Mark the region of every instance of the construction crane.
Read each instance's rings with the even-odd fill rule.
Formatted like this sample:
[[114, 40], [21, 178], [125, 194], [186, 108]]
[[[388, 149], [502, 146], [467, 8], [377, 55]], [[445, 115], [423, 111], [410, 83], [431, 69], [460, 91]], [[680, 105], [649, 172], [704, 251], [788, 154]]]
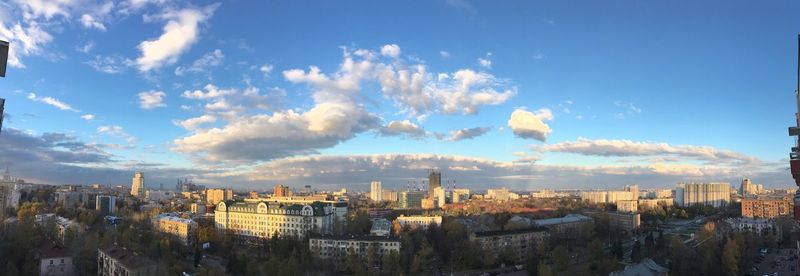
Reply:
[[[788, 128], [789, 135], [795, 137], [795, 146], [791, 148], [790, 159], [790, 170], [797, 186], [800, 186], [800, 34], [798, 34], [798, 40], [797, 81], [795, 93], [796, 101], [798, 110], [795, 116], [796, 125]], [[800, 220], [800, 189], [798, 189], [794, 197], [794, 216], [795, 220]]]

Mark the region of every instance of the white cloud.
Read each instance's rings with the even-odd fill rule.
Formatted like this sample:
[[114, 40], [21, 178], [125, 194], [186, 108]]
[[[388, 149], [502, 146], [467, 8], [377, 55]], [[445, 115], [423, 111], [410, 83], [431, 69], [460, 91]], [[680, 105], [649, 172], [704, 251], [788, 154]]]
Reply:
[[198, 73], [207, 72], [211, 67], [215, 67], [221, 65], [224, 59], [224, 55], [220, 49], [217, 49], [213, 51], [206, 54], [201, 58], [196, 60], [187, 68], [182, 67], [180, 66], [175, 69], [175, 75], [181, 76], [188, 72], [191, 73]]
[[145, 109], [151, 109], [159, 107], [165, 107], [164, 98], [167, 94], [162, 91], [158, 91], [152, 90], [151, 91], [147, 91], [139, 93], [138, 94], [140, 108]]
[[272, 71], [274, 67], [272, 67], [274, 66], [269, 64], [265, 64], [260, 67], [259, 66], [259, 71], [260, 71], [265, 75], [263, 76], [268, 76]]
[[386, 44], [388, 45], [384, 45], [381, 49], [381, 54], [388, 57], [396, 58], [400, 56], [401, 51], [399, 46], [395, 44]]
[[88, 53], [93, 49], [95, 45], [93, 41], [87, 41], [86, 43], [77, 47], [76, 48], [77, 51], [84, 53]]
[[476, 127], [474, 128], [467, 128], [450, 131], [449, 137], [446, 138], [447, 141], [457, 141], [476, 138], [476, 137], [481, 136], [485, 134], [492, 129], [489, 127]]
[[87, 121], [91, 121], [95, 119], [95, 115], [91, 114], [85, 114], [80, 116], [81, 118]]
[[234, 89], [220, 89], [212, 84], [207, 84], [204, 88], [205, 92], [201, 90], [197, 90], [191, 91], [187, 90], [182, 93], [181, 96], [188, 99], [208, 99], [219, 98], [223, 96], [230, 95], [237, 91]]
[[199, 30], [199, 26], [211, 17], [220, 3], [216, 3], [205, 7], [201, 9], [188, 8], [177, 11], [168, 11], [156, 18], [166, 20], [162, 35], [153, 40], [147, 40], [140, 43], [138, 47], [141, 52], [141, 56], [136, 59], [140, 71], [146, 72], [160, 67], [166, 64], [174, 64], [182, 53], [189, 49], [197, 40]]
[[489, 69], [492, 67], [492, 61], [491, 59], [492, 53], [490, 52], [486, 54], [487, 55], [483, 58], [478, 58], [478, 64], [483, 67]]
[[622, 111], [618, 112], [615, 116], [619, 119], [624, 119], [629, 116], [639, 114], [642, 112], [642, 109], [638, 107], [632, 103], [620, 101], [615, 101], [613, 104], [619, 108], [622, 108]]
[[38, 96], [34, 93], [28, 93], [27, 97], [28, 99], [33, 101], [40, 102], [53, 106], [61, 110], [71, 111], [76, 112], [80, 112], [80, 111], [65, 103], [57, 99], [50, 97], [40, 97]]
[[24, 27], [18, 21], [7, 27], [6, 22], [0, 21], [0, 38], [5, 39], [13, 45], [9, 50], [8, 59], [8, 65], [18, 68], [24, 68], [25, 66], [21, 60], [22, 57], [41, 53], [43, 46], [51, 42], [53, 38], [50, 34], [41, 29], [35, 21], [26, 22]]
[[97, 128], [97, 133], [110, 136], [119, 138], [123, 138], [129, 145], [127, 146], [133, 146], [136, 142], [137, 138], [133, 136], [124, 131], [123, 127], [116, 125], [104, 125]]
[[412, 138], [420, 138], [425, 137], [426, 133], [424, 129], [408, 120], [404, 120], [400, 121], [392, 121], [387, 124], [380, 129], [379, 132], [381, 135], [388, 136], [405, 135]]
[[83, 14], [80, 19], [81, 24], [85, 27], [88, 28], [93, 28], [103, 31], [107, 30], [103, 23], [99, 21], [93, 16], [89, 14]]
[[531, 112], [520, 108], [513, 112], [508, 122], [508, 126], [516, 136], [523, 138], [532, 138], [541, 141], [545, 141], [547, 137], [552, 131], [548, 125], [544, 122], [554, 119], [550, 109], [544, 108], [540, 109], [535, 112]]
[[538, 146], [537, 149], [554, 152], [564, 152], [585, 155], [612, 157], [645, 156], [674, 156], [712, 162], [717, 164], [737, 162], [742, 163], [755, 163], [759, 162], [757, 158], [752, 157], [739, 153], [727, 150], [723, 150], [708, 146], [682, 145], [673, 145], [665, 143], [649, 142], [639, 142], [628, 140], [616, 140], [579, 138], [575, 141], [566, 141], [553, 144]]
[[53, 0], [55, 1], [47, 0], [15, 0], [21, 7], [23, 11], [23, 17], [27, 20], [37, 19], [39, 17], [43, 17], [48, 20], [59, 14], [64, 17], [69, 17], [69, 11], [73, 5], [76, 5], [78, 1], [68, 0]]
[[242, 117], [221, 128], [215, 128], [204, 130], [199, 130], [194, 134], [174, 141], [176, 151], [195, 155], [211, 161], [238, 161], [269, 160], [289, 156], [315, 153], [317, 149], [330, 147], [337, 144], [341, 141], [350, 139], [357, 133], [373, 128], [377, 122], [377, 118], [358, 107], [347, 103], [337, 103], [329, 102], [318, 104], [313, 108], [303, 113], [299, 113], [289, 110], [266, 115], [262, 114]]
[[447, 51], [441, 50], [443, 51], [439, 51], [440, 57], [445, 58], [443, 59], [447, 59], [451, 57], [451, 54]]
[[94, 59], [84, 62], [86, 64], [90, 66], [96, 70], [103, 73], [112, 74], [122, 73], [135, 64], [133, 60], [116, 55], [108, 56], [101, 56], [97, 55]]
[[197, 129], [200, 125], [214, 122], [218, 119], [216, 117], [212, 115], [204, 114], [204, 115], [180, 121], [176, 121], [175, 123], [185, 129], [189, 130], [193, 130]]

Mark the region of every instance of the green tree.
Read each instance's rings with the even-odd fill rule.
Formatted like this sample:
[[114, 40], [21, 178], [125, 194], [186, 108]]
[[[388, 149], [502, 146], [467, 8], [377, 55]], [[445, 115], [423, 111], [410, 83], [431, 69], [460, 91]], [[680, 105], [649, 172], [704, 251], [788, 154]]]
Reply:
[[738, 268], [739, 263], [740, 253], [739, 247], [735, 241], [731, 239], [726, 242], [723, 250], [722, 261], [724, 267], [729, 275], [738, 275], [739, 271], [739, 266]]
[[555, 248], [553, 252], [553, 256], [556, 266], [556, 271], [564, 271], [569, 263], [569, 253], [566, 247], [562, 245], [560, 245]]

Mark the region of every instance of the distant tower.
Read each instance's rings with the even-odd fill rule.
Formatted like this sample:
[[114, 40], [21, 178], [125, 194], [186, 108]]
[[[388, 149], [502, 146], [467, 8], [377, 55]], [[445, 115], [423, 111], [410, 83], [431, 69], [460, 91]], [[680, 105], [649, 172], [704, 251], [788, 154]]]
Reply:
[[741, 183], [740, 190], [740, 192], [741, 196], [745, 197], [746, 196], [753, 193], [753, 185], [751, 180], [747, 178], [744, 178]]
[[431, 199], [435, 198], [435, 190], [437, 187], [441, 187], [441, 172], [437, 170], [431, 170], [430, 175], [429, 173], [428, 188], [429, 198]]
[[131, 194], [135, 197], [143, 196], [144, 195], [145, 183], [143, 172], [139, 171], [137, 171], [132, 179]]

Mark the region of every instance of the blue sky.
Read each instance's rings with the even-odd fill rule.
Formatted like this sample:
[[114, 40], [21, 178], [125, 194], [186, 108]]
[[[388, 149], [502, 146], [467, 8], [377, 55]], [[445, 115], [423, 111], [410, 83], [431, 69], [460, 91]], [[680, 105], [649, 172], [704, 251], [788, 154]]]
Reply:
[[564, 188], [606, 188], [638, 183], [644, 187], [669, 187], [680, 181], [727, 181], [736, 184], [743, 176], [776, 188], [792, 185], [785, 163], [792, 141], [785, 128], [793, 122], [793, 93], [796, 77], [797, 4], [787, 1], [760, 3], [728, 1], [649, 3], [642, 2], [414, 1], [392, 2], [358, 1], [263, 1], [191, 2], [160, 0], [102, 1], [74, 0], [66, 1], [13, 1], [0, 3], [0, 37], [13, 43], [9, 71], [0, 84], [8, 115], [0, 141], [0, 163], [30, 181], [45, 183], [128, 183], [134, 169], [144, 170], [151, 183], [173, 184], [175, 178], [189, 177], [207, 185], [264, 190], [276, 183], [364, 189], [372, 178], [398, 188], [425, 176], [426, 168], [440, 168], [446, 178], [476, 189], [505, 186], [517, 189]]

